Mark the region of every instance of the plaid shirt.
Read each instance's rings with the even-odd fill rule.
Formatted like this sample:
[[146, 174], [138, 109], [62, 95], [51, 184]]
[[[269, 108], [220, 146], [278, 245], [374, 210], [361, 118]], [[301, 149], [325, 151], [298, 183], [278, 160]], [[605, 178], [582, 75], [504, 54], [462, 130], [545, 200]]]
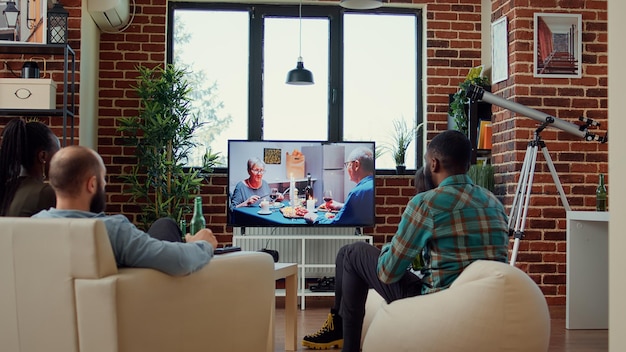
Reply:
[[436, 189], [416, 195], [407, 205], [396, 233], [391, 242], [383, 246], [378, 262], [378, 276], [381, 281], [387, 283], [397, 282], [421, 253], [425, 261], [423, 294], [431, 293], [447, 288], [470, 263], [476, 260], [483, 259], [505, 262], [508, 254], [508, 229], [507, 216], [501, 203], [492, 193], [474, 184], [467, 175], [457, 175], [446, 178]]

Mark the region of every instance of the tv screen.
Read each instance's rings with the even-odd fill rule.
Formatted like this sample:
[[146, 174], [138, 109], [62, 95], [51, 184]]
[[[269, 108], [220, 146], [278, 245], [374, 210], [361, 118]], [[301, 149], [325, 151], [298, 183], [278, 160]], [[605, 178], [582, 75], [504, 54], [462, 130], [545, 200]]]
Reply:
[[239, 227], [282, 226], [315, 226], [360, 227], [374, 226], [375, 218], [374, 175], [375, 177], [374, 142], [338, 142], [334, 143], [319, 141], [262, 141], [228, 140], [228, 159], [229, 225]]

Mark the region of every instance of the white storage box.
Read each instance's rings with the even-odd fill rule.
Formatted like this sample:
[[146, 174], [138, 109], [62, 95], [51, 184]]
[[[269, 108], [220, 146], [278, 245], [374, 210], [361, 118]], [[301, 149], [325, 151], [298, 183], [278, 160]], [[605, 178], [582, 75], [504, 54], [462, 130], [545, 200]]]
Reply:
[[0, 78], [0, 109], [56, 109], [56, 94], [57, 84], [51, 79], [21, 78]]

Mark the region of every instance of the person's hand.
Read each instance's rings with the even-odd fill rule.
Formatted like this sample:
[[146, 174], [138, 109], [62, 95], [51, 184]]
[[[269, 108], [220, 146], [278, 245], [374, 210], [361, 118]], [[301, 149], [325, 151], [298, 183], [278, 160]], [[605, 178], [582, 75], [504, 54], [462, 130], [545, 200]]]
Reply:
[[250, 206], [252, 205], [260, 199], [261, 198], [257, 195], [251, 195], [245, 202], [245, 206]]
[[331, 211], [336, 210], [342, 206], [338, 206], [337, 203], [332, 200], [324, 203], [324, 207], [327, 211]]
[[334, 201], [328, 202], [325, 203], [325, 204], [328, 211], [337, 211], [341, 209], [344, 205], [344, 203]]
[[303, 218], [304, 218], [306, 222], [310, 224], [314, 223], [317, 218], [317, 214], [313, 212], [309, 212], [305, 214]]
[[192, 235], [188, 234], [185, 236], [186, 242], [193, 242], [197, 241], [202, 240], [206, 241], [210, 243], [214, 249], [217, 248], [218, 242], [216, 238], [210, 229], [206, 228], [199, 230], [195, 235]]

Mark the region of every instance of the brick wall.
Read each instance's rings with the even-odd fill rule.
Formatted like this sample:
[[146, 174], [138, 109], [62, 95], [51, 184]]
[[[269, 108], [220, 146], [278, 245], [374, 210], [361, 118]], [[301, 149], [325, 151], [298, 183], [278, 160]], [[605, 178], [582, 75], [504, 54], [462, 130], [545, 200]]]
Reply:
[[[1, 68], [0, 73], [0, 78], [15, 78], [20, 77], [22, 64], [26, 61], [33, 61], [37, 62], [40, 72], [40, 78], [52, 78], [57, 84], [56, 106], [60, 108], [63, 103], [63, 82], [64, 78], [63, 71], [65, 63], [63, 54], [51, 55], [35, 53], [33, 54], [12, 54], [0, 55]], [[78, 70], [80, 61], [80, 52], [79, 48], [80, 28], [81, 0], [68, 0], [63, 2], [64, 8], [69, 11], [68, 24], [68, 38], [70, 45], [75, 51], [76, 75], [76, 81], [75, 110], [78, 114], [79, 102], [78, 96], [79, 84], [79, 74]], [[39, 121], [48, 125], [57, 136], [62, 140], [63, 132], [63, 116], [27, 116], [28, 119], [33, 119]], [[7, 122], [17, 117], [13, 116], [0, 116], [0, 134]], [[78, 144], [78, 133], [79, 119], [76, 117], [74, 131], [74, 144]], [[70, 131], [69, 126], [66, 130], [69, 145]], [[68, 93], [68, 107], [71, 103], [70, 96]], [[72, 123], [68, 120], [68, 126]]]
[[[607, 110], [607, 64], [606, 1], [578, 0], [492, 0], [492, 22], [506, 14], [509, 22], [509, 57], [510, 79], [494, 86], [492, 92], [536, 109], [572, 122], [581, 114], [606, 124]], [[139, 104], [131, 87], [136, 81], [136, 65], [161, 65], [165, 59], [166, 0], [136, 0], [137, 12], [131, 26], [123, 34], [101, 34], [100, 75], [98, 149], [108, 167], [108, 212], [123, 213], [135, 221], [140, 205], [128, 203], [129, 197], [123, 193], [119, 175], [133, 164], [132, 150], [122, 146], [116, 131], [118, 117], [136, 115]], [[426, 34], [426, 100], [428, 115], [428, 139], [447, 127], [448, 94], [454, 93], [470, 67], [481, 64], [481, 0], [414, 0], [425, 6]], [[527, 237], [522, 241], [517, 263], [539, 284], [550, 304], [565, 304], [565, 213], [543, 159], [539, 155], [526, 229]], [[532, 77], [532, 29], [534, 12], [567, 12], [583, 14], [583, 77], [579, 79], [542, 79]], [[607, 146], [580, 140], [557, 130], [547, 130], [541, 134], [550, 151], [571, 206], [576, 210], [592, 210], [594, 202], [594, 192], [598, 172], [607, 172]], [[525, 150], [536, 124], [534, 120], [494, 107], [494, 138], [493, 161], [497, 169], [497, 192], [508, 209], [511, 204]], [[377, 226], [366, 231], [374, 236], [377, 245], [387, 242], [394, 233], [405, 204], [414, 193], [412, 176], [381, 176], [376, 180]], [[206, 181], [202, 189], [208, 222], [221, 242], [231, 242], [232, 229], [226, 226], [226, 176], [216, 175]], [[70, 44], [80, 53], [78, 38], [80, 0], [64, 1], [64, 6], [70, 10]]]
[[[578, 116], [586, 116], [601, 123], [601, 127], [589, 131], [605, 135], [608, 115], [607, 68], [607, 1], [564, 0], [528, 1], [493, 1], [491, 21], [506, 15], [509, 27], [509, 79], [493, 86], [492, 91], [496, 94], [568, 122], [577, 123]], [[566, 264], [566, 232], [565, 209], [560, 200], [556, 187], [543, 156], [538, 154], [528, 215], [525, 225], [525, 239], [521, 240], [517, 264], [538, 283], [551, 304], [565, 304]], [[595, 191], [599, 173], [608, 173], [608, 145], [584, 141], [580, 138], [556, 128], [548, 128], [540, 134], [546, 145], [569, 203], [572, 210], [595, 210]], [[545, 78], [533, 77], [533, 39], [534, 13], [569, 13], [582, 15], [582, 78]], [[516, 114], [498, 107], [494, 107], [494, 120], [493, 161], [497, 171], [497, 192], [508, 207], [512, 204], [526, 148], [538, 124], [536, 120]]]
[[481, 64], [481, 0], [460, 0], [456, 1], [444, 0], [437, 1], [413, 1], [414, 3], [425, 4], [426, 35], [427, 75], [426, 102], [428, 117], [428, 139], [432, 138], [437, 132], [448, 129], [447, 120], [447, 114], [450, 94], [454, 93], [467, 74], [470, 68]]
[[[117, 176], [132, 163], [132, 150], [121, 146], [119, 134], [115, 131], [117, 117], [136, 115], [139, 104], [130, 86], [136, 82], [136, 64], [149, 66], [163, 63], [165, 56], [165, 24], [166, 0], [139, 0], [135, 19], [129, 29], [120, 34], [103, 34], [101, 38], [100, 77], [100, 108], [99, 151], [109, 167], [108, 193], [110, 197], [108, 211], [129, 214], [133, 220], [139, 206], [128, 203], [129, 196], [120, 194], [122, 187]], [[467, 72], [467, 68], [480, 64], [480, 6], [469, 4], [452, 4], [448, 1], [437, 1], [427, 4], [428, 30], [428, 98], [429, 114], [429, 132], [431, 136], [439, 130], [447, 128], [447, 114], [448, 94], [452, 92]], [[411, 177], [387, 177], [377, 179], [377, 202], [379, 206], [377, 217], [378, 226], [366, 232], [374, 234], [377, 244], [385, 243], [395, 231], [400, 215], [410, 196], [414, 194]], [[206, 181], [203, 191], [205, 204], [211, 204], [208, 208], [208, 222], [215, 233], [227, 233], [220, 240], [229, 242], [232, 229], [226, 227], [225, 198], [226, 180], [224, 176], [217, 175]]]

